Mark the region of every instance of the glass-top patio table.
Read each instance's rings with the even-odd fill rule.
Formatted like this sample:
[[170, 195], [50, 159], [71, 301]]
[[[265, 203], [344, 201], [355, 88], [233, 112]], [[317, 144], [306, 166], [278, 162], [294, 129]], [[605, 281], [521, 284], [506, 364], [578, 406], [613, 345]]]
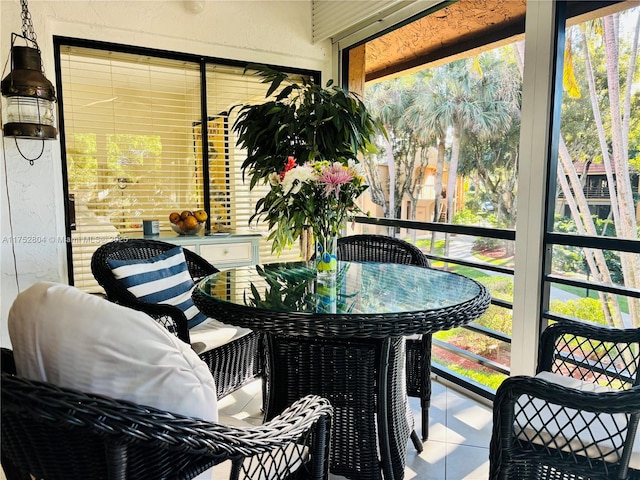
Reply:
[[264, 385], [265, 417], [270, 419], [300, 397], [312, 393], [328, 398], [335, 410], [330, 458], [331, 473], [355, 479], [403, 479], [406, 449], [413, 422], [408, 418], [404, 371], [404, 336], [445, 330], [471, 322], [488, 309], [490, 297], [485, 287], [473, 280], [454, 273], [408, 265], [381, 263], [338, 262], [338, 272], [328, 279], [317, 276], [314, 262], [291, 262], [242, 267], [219, 272], [200, 281], [193, 293], [194, 302], [202, 312], [223, 322], [265, 332], [266, 354]]

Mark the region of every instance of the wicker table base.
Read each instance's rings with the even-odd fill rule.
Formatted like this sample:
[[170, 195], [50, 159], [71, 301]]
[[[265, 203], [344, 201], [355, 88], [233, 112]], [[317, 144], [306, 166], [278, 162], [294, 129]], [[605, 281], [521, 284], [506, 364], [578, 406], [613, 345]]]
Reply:
[[407, 443], [413, 424], [407, 418], [407, 407], [403, 374], [404, 364], [404, 341], [402, 337], [382, 340], [316, 339], [268, 334], [267, 349], [269, 370], [264, 378], [267, 393], [266, 418], [272, 418], [293, 400], [313, 391], [328, 399], [334, 408], [334, 423], [331, 447], [330, 468], [332, 473], [355, 479], [379, 479], [384, 471], [384, 478], [403, 478]]

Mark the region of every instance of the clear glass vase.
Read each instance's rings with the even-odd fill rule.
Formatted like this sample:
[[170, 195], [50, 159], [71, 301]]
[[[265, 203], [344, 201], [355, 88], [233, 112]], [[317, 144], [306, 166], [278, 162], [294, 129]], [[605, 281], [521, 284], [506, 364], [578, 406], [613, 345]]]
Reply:
[[315, 248], [315, 257], [316, 269], [318, 277], [325, 275], [334, 275], [337, 271], [337, 236], [333, 235], [328, 236], [324, 236], [320, 233], [314, 230]]
[[315, 283], [316, 289], [316, 311], [319, 313], [336, 313], [337, 309], [337, 272], [335, 271], [330, 271], [318, 272]]

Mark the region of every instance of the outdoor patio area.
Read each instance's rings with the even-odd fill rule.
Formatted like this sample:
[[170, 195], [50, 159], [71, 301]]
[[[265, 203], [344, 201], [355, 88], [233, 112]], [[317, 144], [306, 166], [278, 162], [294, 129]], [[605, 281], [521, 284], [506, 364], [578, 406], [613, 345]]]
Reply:
[[[430, 434], [422, 453], [418, 454], [410, 442], [407, 451], [407, 463], [405, 479], [436, 480], [484, 480], [488, 478], [489, 465], [488, 461], [492, 422], [492, 412], [490, 407], [440, 383], [436, 379], [433, 383], [430, 412]], [[232, 423], [237, 419], [259, 424], [261, 420], [261, 381], [256, 381], [219, 401], [220, 422]], [[419, 419], [420, 406], [418, 398], [410, 398], [409, 401], [416, 418]], [[331, 480], [340, 480], [344, 477], [329, 475]]]

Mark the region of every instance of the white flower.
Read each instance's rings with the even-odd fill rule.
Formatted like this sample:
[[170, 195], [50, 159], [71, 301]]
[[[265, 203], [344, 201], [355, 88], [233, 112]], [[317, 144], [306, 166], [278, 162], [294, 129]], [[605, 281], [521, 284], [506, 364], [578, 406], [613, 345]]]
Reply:
[[276, 186], [280, 184], [281, 183], [280, 179], [280, 175], [277, 173], [270, 173], [268, 177], [269, 184], [272, 186]]
[[365, 172], [363, 164], [352, 159], [348, 159], [348, 167], [350, 171], [352, 171], [354, 176], [359, 177], [365, 177]]
[[294, 194], [299, 192], [303, 184], [317, 179], [317, 175], [311, 167], [307, 165], [303, 165], [294, 168], [286, 172], [285, 176], [281, 183], [285, 195]]

